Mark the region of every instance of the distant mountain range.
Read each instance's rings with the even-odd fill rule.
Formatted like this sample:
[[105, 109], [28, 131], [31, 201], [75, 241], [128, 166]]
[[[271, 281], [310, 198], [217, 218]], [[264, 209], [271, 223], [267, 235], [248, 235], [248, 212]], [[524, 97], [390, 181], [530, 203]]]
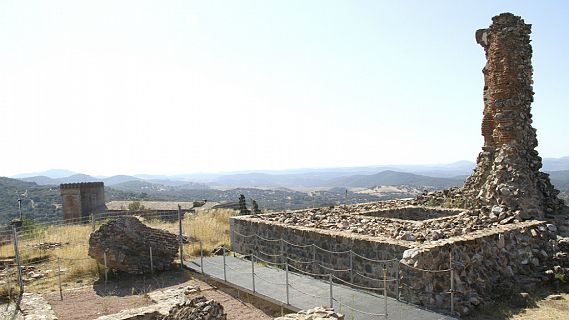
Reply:
[[[171, 176], [142, 174], [133, 176], [123, 175], [118, 175], [110, 177], [94, 177], [61, 169], [44, 171], [34, 176], [19, 175], [15, 177], [25, 182], [34, 182], [40, 185], [58, 185], [62, 183], [72, 183], [94, 181], [102, 181], [107, 186], [112, 186], [119, 190], [136, 192], [144, 189], [165, 190], [173, 187], [184, 189], [200, 189], [213, 188], [223, 189], [239, 187], [250, 188], [368, 188], [376, 186], [396, 186], [405, 185], [420, 188], [439, 189], [462, 185], [466, 177], [472, 173], [475, 163], [467, 161], [460, 161], [456, 163], [432, 165], [400, 165], [315, 169], [302, 169], [279, 171], [241, 172], [226, 174], [175, 175]], [[563, 189], [568, 188], [569, 157], [543, 159], [543, 170], [551, 174], [551, 179], [556, 186]]]
[[144, 185], [153, 185], [151, 184], [159, 185], [180, 187], [201, 189], [209, 187], [205, 184], [186, 181], [163, 179], [158, 179], [144, 180], [133, 176], [123, 175], [119, 175], [103, 178], [99, 178], [83, 174], [74, 174], [66, 177], [56, 178], [40, 175], [42, 176], [36, 176], [21, 178], [18, 179], [27, 182], [33, 182], [39, 185], [57, 185], [67, 183], [96, 182], [103, 182], [107, 186], [114, 186], [132, 182], [138, 182]]
[[[275, 210], [299, 208], [313, 206], [383, 200], [405, 197], [411, 197], [424, 190], [444, 189], [454, 186], [461, 186], [475, 164], [465, 161], [447, 165], [427, 166], [387, 166], [321, 169], [305, 169], [276, 172], [250, 172], [221, 175], [212, 173], [206, 182], [192, 182], [187, 180], [189, 176], [123, 175], [108, 177], [95, 177], [63, 170], [51, 170], [35, 176], [22, 177], [15, 179], [0, 177], [0, 225], [17, 216], [17, 198], [22, 195], [23, 214], [33, 217], [36, 221], [51, 221], [61, 218], [61, 200], [58, 185], [62, 183], [101, 181], [105, 183], [105, 196], [107, 200], [141, 200], [190, 201], [202, 199], [226, 202], [236, 201], [240, 194], [244, 194], [248, 199], [255, 199], [261, 207]], [[569, 200], [569, 157], [558, 159], [544, 159], [544, 171], [548, 172], [555, 187], [562, 191], [562, 197]]]

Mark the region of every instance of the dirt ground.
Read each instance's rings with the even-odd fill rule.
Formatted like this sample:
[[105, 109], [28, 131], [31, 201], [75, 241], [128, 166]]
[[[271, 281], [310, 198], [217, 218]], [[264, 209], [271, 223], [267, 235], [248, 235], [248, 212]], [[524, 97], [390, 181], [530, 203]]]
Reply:
[[[64, 291], [64, 301], [60, 300], [59, 292], [53, 291], [44, 295], [53, 308], [59, 318], [63, 320], [84, 320], [95, 319], [101, 316], [117, 313], [122, 310], [135, 308], [151, 304], [152, 302], [147, 294], [153, 290], [171, 289], [188, 286], [198, 286], [202, 289], [200, 293], [209, 299], [213, 299], [221, 303], [230, 320], [257, 320], [272, 319], [272, 316], [280, 316], [284, 311], [278, 306], [243, 293], [239, 294], [236, 290], [217, 282], [205, 282], [200, 275], [187, 271], [172, 271], [151, 277], [126, 277], [109, 279], [106, 287], [103, 281], [96, 281], [92, 286], [90, 281], [74, 284], [82, 287]], [[517, 304], [511, 293], [502, 295], [494, 300], [495, 304], [480, 307], [464, 319], [497, 320], [569, 320], [569, 285], [556, 290], [545, 285], [532, 294], [530, 300], [521, 305]], [[546, 299], [552, 294], [560, 293], [561, 298], [557, 300]]]
[[65, 292], [63, 301], [61, 301], [59, 293], [52, 293], [44, 295], [57, 315], [62, 320], [86, 320], [95, 319], [101, 316], [117, 313], [122, 310], [134, 308], [152, 304], [146, 293], [154, 290], [171, 289], [186, 286], [198, 286], [203, 290], [200, 294], [209, 299], [213, 299], [222, 304], [228, 320], [254, 320], [273, 319], [249, 303], [237, 299], [197, 279], [191, 277], [190, 272], [182, 271], [180, 272], [171, 272], [156, 277], [142, 278], [124, 278], [117, 281], [109, 280], [107, 287], [102, 283], [96, 283], [91, 287]]
[[[569, 320], [569, 285], [558, 289], [555, 289], [550, 286], [544, 286], [536, 288], [530, 295], [528, 300], [519, 300], [519, 293], [505, 293], [500, 297], [495, 297], [494, 304], [486, 306], [482, 305], [464, 319], [471, 320], [565, 320]], [[558, 295], [557, 299], [550, 299], [554, 295]]]

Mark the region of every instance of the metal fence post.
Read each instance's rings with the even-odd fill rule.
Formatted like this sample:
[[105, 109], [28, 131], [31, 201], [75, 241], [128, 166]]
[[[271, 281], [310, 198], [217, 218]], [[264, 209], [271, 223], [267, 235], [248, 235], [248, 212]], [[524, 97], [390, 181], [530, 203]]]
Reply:
[[353, 283], [354, 283], [353, 274], [353, 252], [351, 248], [349, 251], [349, 259], [350, 277], [350, 282]]
[[150, 245], [149, 249], [150, 265], [150, 269], [151, 273], [154, 273], [153, 256], [152, 248]]
[[329, 273], [329, 296], [330, 301], [329, 302], [330, 308], [333, 308], [333, 286], [332, 275], [333, 274]]
[[452, 252], [449, 252], [449, 256], [450, 274], [450, 302], [451, 316], [454, 312], [454, 273], [452, 261]]
[[60, 259], [61, 258], [57, 257], [57, 268], [58, 280], [58, 284], [60, 296], [60, 300], [63, 301], [62, 287], [61, 282], [61, 272], [60, 263]]
[[397, 261], [396, 266], [396, 298], [398, 302], [400, 299], [400, 268], [399, 261]]
[[383, 282], [384, 288], [384, 307], [385, 317], [387, 320], [388, 315], [387, 308], [388, 304], [387, 297], [387, 268], [386, 264], [384, 264], [383, 268], [384, 284]]
[[284, 242], [282, 238], [279, 239], [280, 245], [280, 253], [281, 259], [285, 260], [284, 259]]
[[202, 275], [204, 274], [203, 263], [203, 243], [201, 239], [200, 242], [200, 267]]
[[18, 281], [20, 290], [20, 295], [24, 294], [24, 289], [20, 259], [19, 251], [18, 247], [18, 243], [16, 227], [17, 226], [13, 225], [13, 240], [15, 257], [18, 277]]
[[11, 275], [9, 267], [7, 265], [6, 270], [7, 289], [6, 291], [8, 294], [8, 298], [10, 301], [11, 297]]
[[313, 270], [311, 271], [316, 272], [317, 268], [316, 270], [316, 246], [313, 242], [312, 246], [313, 250], [312, 255], [312, 262]]
[[287, 305], [290, 305], [289, 300], [289, 272], [288, 263], [288, 259], [285, 258], [285, 275], [286, 293], [286, 301]]
[[251, 257], [252, 274], [252, 288], [253, 292], [256, 292], [255, 287], [255, 281], [254, 274], [255, 276], [254, 267], [255, 261], [255, 257], [253, 254]]
[[106, 250], [103, 254], [104, 262], [104, 267], [105, 271], [104, 269], [105, 283], [105, 287], [107, 286], [108, 276], [107, 259]]
[[91, 220], [92, 228], [92, 232], [94, 232], [96, 228], [96, 223], [95, 216], [92, 212], [91, 215]]
[[182, 222], [181, 207], [178, 203], [178, 211], [179, 231], [179, 244], [180, 264], [180, 269], [184, 268], [183, 267], [183, 247], [182, 228]]
[[226, 271], [226, 256], [225, 247], [222, 247], [223, 261], [223, 271], [224, 281], [227, 282]]

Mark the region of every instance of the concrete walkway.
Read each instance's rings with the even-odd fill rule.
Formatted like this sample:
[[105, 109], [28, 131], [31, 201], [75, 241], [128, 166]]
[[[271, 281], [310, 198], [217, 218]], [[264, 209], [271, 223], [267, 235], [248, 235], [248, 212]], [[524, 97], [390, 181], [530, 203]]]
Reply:
[[[347, 286], [333, 283], [332, 288], [332, 294], [334, 298], [333, 305], [336, 311], [344, 314], [346, 319], [363, 320], [389, 319], [394, 320], [420, 319], [425, 320], [445, 320], [454, 318], [425, 310], [415, 306], [401, 302], [389, 297], [387, 299], [387, 317], [385, 317], [385, 299], [383, 295], [376, 294], [355, 290]], [[309, 309], [320, 305], [328, 306], [330, 302], [330, 286], [329, 281], [311, 277], [289, 271], [289, 304], [300, 309]], [[280, 269], [259, 264], [255, 264], [255, 292], [286, 304], [286, 272]], [[230, 256], [226, 256], [226, 274], [227, 282], [251, 290], [253, 289], [251, 261]], [[223, 256], [205, 257], [203, 268], [204, 273], [219, 280], [224, 280], [223, 263]], [[185, 264], [187, 268], [201, 273], [200, 258]]]

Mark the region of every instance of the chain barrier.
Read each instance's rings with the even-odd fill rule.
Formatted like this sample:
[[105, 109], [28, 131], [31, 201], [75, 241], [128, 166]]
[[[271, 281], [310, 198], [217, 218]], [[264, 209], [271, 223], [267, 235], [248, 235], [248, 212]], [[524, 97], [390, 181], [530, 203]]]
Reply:
[[[200, 267], [203, 273], [203, 264], [224, 271], [224, 279], [226, 280], [226, 268], [230, 269], [233, 273], [252, 274], [253, 290], [255, 292], [255, 277], [269, 284], [287, 287], [287, 304], [289, 287], [305, 295], [319, 299], [330, 298], [330, 305], [335, 301], [353, 311], [372, 316], [387, 316], [387, 312], [383, 313], [372, 313], [356, 309], [334, 298], [332, 293], [332, 289], [334, 280], [355, 290], [375, 291], [383, 291], [386, 299], [387, 282], [397, 282], [397, 298], [399, 298], [399, 290], [410, 286], [404, 283], [399, 283], [400, 273], [400, 266], [406, 267], [411, 270], [430, 273], [439, 273], [453, 272], [452, 268], [440, 270], [433, 270], [418, 268], [401, 262], [397, 259], [376, 259], [367, 257], [351, 250], [338, 251], [326, 249], [314, 244], [298, 244], [282, 239], [274, 239], [266, 238], [257, 234], [244, 235], [232, 229], [232, 234], [246, 239], [254, 238], [256, 255], [252, 253], [242, 257], [248, 257], [252, 263], [252, 272], [243, 272], [225, 262], [225, 248], [224, 252], [224, 261], [221, 265], [208, 259], [204, 261], [204, 254], [201, 241], [186, 237], [185, 243], [193, 244], [200, 243]], [[54, 223], [39, 223], [32, 229], [13, 230], [16, 252], [18, 247], [16, 241], [18, 237], [26, 238], [31, 237], [48, 236], [43, 227], [58, 227], [81, 222], [89, 228], [91, 220], [93, 231], [96, 225], [96, 219], [100, 220], [131, 216], [141, 216], [146, 219], [159, 218], [171, 218], [178, 217], [178, 221], [182, 221], [181, 214], [156, 214], [133, 215], [125, 214], [118, 215], [108, 214], [92, 215], [90, 220], [85, 217], [65, 220]], [[299, 273], [318, 278], [329, 278], [330, 296], [320, 296], [303, 291], [291, 284], [288, 278], [289, 268]], [[354, 269], [351, 261], [355, 258], [384, 265], [384, 278], [374, 278], [363, 274]], [[320, 261], [315, 259], [316, 255], [316, 250], [333, 255], [344, 255], [349, 254], [350, 267], [346, 269], [337, 269], [323, 265]], [[255, 272], [254, 268], [255, 262], [265, 264], [286, 270], [286, 283], [275, 282]], [[61, 262], [73, 263], [79, 261], [94, 260], [90, 257], [82, 258], [75, 258], [56, 255], [54, 257], [34, 260], [25, 264], [30, 265], [57, 262], [58, 270]], [[312, 247], [313, 259], [306, 261], [298, 260], [288, 256], [289, 246], [304, 249]], [[270, 243], [280, 242], [280, 254], [270, 254], [257, 248], [258, 240]], [[383, 287], [377, 287], [355, 284], [353, 280], [353, 274], [368, 280], [385, 283]], [[330, 273], [309, 272], [288, 263], [290, 262], [303, 266], [311, 264]], [[392, 269], [396, 262], [396, 278], [387, 279], [386, 263], [390, 264]], [[332, 274], [332, 273], [350, 273], [350, 281], [347, 281]], [[56, 277], [60, 277], [63, 272], [62, 270], [55, 275], [44, 275], [43, 280], [50, 280]], [[453, 279], [451, 279], [451, 288], [447, 293], [451, 293], [451, 311], [453, 308], [453, 297], [454, 292]], [[259, 255], [271, 258], [283, 258], [283, 262], [274, 262], [263, 259]], [[52, 248], [45, 249], [40, 247], [39, 239], [37, 250], [44, 252]], [[10, 244], [10, 240], [0, 241], [0, 245]], [[180, 224], [180, 241], [182, 241], [183, 232]], [[9, 237], [9, 231], [1, 231], [0, 235], [5, 234]], [[62, 290], [60, 285], [60, 292], [73, 290], [77, 288]], [[105, 278], [108, 269], [105, 263]], [[28, 250], [36, 250], [35, 244], [33, 248]], [[181, 259], [185, 255], [182, 250]]]

